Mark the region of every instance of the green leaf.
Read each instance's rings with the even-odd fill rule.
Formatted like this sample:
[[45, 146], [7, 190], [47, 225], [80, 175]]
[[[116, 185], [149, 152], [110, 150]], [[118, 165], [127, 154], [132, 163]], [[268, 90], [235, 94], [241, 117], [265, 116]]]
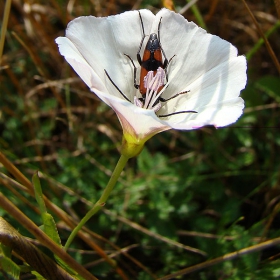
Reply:
[[8, 257], [7, 257], [2, 253], [4, 252], [0, 252], [0, 270], [4, 271], [4, 272], [9, 278], [14, 279], [19, 279], [20, 273], [20, 267], [16, 264]]
[[[54, 219], [51, 214], [47, 213], [43, 197], [43, 194], [38, 174], [37, 172], [33, 175], [32, 180], [35, 192], [35, 197], [39, 206], [40, 211], [43, 225], [42, 228], [45, 233], [55, 242], [62, 247], [61, 242]], [[54, 255], [55, 258], [61, 267], [73, 275], [78, 279], [83, 279], [78, 276], [74, 270], [73, 270], [59, 258], [58, 257]]]
[[5, 245], [0, 243], [0, 255], [3, 255], [9, 258], [11, 258], [12, 253], [12, 249], [10, 247], [6, 246]]
[[37, 280], [46, 280], [43, 276], [36, 271], [31, 271], [31, 273], [35, 276]]
[[35, 197], [36, 199], [40, 209], [43, 226], [43, 231], [55, 242], [59, 245], [61, 246], [61, 242], [57, 229], [55, 222], [51, 214], [47, 213], [47, 211], [44, 200], [41, 186], [40, 181], [38, 174], [38, 172], [37, 172], [33, 175], [32, 179], [33, 187], [34, 185]]
[[47, 212], [46, 209], [45, 205], [42, 191], [40, 181], [38, 174], [38, 172], [37, 172], [33, 175], [32, 179], [32, 182], [34, 187], [35, 195], [35, 197], [39, 206], [39, 207], [40, 212], [42, 216], [42, 214]]
[[61, 246], [61, 242], [60, 237], [58, 233], [56, 225], [54, 220], [51, 214], [47, 213], [43, 213], [42, 215], [43, 225], [43, 231], [55, 242], [59, 245]]
[[61, 267], [75, 278], [75, 279], [84, 280], [84, 278], [83, 278], [79, 275], [70, 267], [63, 261], [59, 258], [56, 255], [55, 258], [57, 262]]

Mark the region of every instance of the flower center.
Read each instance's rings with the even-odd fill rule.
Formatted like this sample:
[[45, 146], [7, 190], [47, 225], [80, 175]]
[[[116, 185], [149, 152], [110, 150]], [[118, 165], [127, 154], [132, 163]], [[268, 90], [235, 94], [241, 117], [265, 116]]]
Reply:
[[146, 109], [150, 109], [156, 112], [160, 109], [162, 105], [161, 104], [159, 100], [160, 96], [165, 88], [163, 88], [165, 84], [164, 85], [165, 77], [166, 77], [165, 72], [160, 66], [157, 70], [156, 74], [154, 76], [154, 71], [149, 71], [145, 77], [144, 78], [144, 86], [147, 90], [145, 94], [140, 98], [134, 97], [134, 104], [139, 107]]

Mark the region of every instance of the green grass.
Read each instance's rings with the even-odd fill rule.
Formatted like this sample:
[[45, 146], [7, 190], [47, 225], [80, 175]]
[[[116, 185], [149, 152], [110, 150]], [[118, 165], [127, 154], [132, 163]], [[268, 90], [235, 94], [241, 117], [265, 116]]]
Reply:
[[[88, 236], [76, 238], [70, 247], [69, 254], [99, 279], [148, 279], [159, 278], [177, 271], [280, 236], [279, 215], [280, 122], [279, 107], [279, 74], [248, 13], [241, 1], [222, 0], [215, 6], [216, 1], [197, 1], [195, 10], [189, 10], [183, 15], [190, 21], [203, 21], [208, 32], [219, 36], [235, 45], [241, 54], [248, 54], [248, 84], [242, 95], [246, 105], [245, 112], [236, 124], [217, 130], [209, 126], [196, 131], [170, 131], [159, 134], [150, 139], [139, 156], [130, 160], [108, 200], [104, 210], [95, 215], [86, 225]], [[160, 8], [162, 3], [145, 1], [140, 5], [126, 1], [116, 1], [101, 2], [101, 7], [88, 1], [76, 1], [72, 10], [66, 1], [36, 1], [31, 4], [31, 14], [24, 13], [23, 8], [12, 2], [2, 60], [0, 82], [0, 151], [30, 180], [39, 169], [43, 194], [74, 221], [80, 220], [87, 212], [91, 204], [98, 200], [109, 179], [119, 157], [118, 149], [121, 143], [122, 131], [116, 115], [93, 95], [59, 54], [54, 39], [63, 35], [68, 22], [75, 17], [89, 14], [106, 16], [135, 8]], [[273, 245], [263, 250], [211, 265], [181, 278], [193, 280], [240, 279], [279, 279], [279, 247]], [[29, 191], [14, 184], [12, 178], [27, 187], [27, 183], [23, 181], [4, 166], [0, 166], [0, 191], [38, 226], [42, 225], [38, 204]], [[247, 1], [276, 55], [280, 52], [279, 24], [273, 1], [259, 1]], [[53, 215], [63, 246], [72, 231], [63, 217], [59, 216], [51, 209], [47, 210]], [[0, 203], [0, 215], [24, 236], [34, 238], [27, 228], [2, 208]], [[184, 245], [206, 252], [207, 257], [187, 250]], [[29, 271], [23, 270], [19, 279], [34, 279]], [[0, 274], [7, 278], [8, 269], [0, 261]], [[23, 261], [16, 255], [11, 256], [15, 265], [22, 265]], [[185, 5], [184, 0], [173, 3], [178, 11]], [[51, 253], [34, 243], [53, 259]], [[104, 253], [110, 256], [111, 260], [104, 260]], [[0, 257], [9, 258], [6, 253], [0, 253]], [[0, 3], [0, 11], [4, 11], [4, 3]]]

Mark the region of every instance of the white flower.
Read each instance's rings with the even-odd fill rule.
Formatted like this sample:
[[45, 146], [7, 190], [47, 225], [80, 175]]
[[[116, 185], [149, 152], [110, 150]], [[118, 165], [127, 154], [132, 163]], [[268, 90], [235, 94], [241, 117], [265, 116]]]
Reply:
[[[60, 37], [56, 39], [60, 52], [93, 92], [116, 112], [123, 128], [125, 142], [135, 145], [141, 145], [155, 134], [172, 128], [186, 130], [195, 129], [207, 125], [213, 125], [217, 127], [223, 127], [236, 121], [242, 113], [244, 106], [244, 101], [239, 97], [240, 91], [246, 86], [246, 61], [244, 56], [238, 56], [236, 48], [228, 42], [216, 36], [209, 34], [192, 22], [188, 21], [180, 15], [163, 8], [158, 14], [154, 15], [148, 10], [132, 11], [104, 18], [97, 18], [93, 16], [80, 17], [69, 23], [66, 32], [66, 37]], [[140, 66], [137, 60], [137, 54], [143, 34], [139, 11], [143, 20], [144, 30], [146, 36], [140, 52], [141, 59], [150, 34], [155, 33], [158, 37], [158, 28], [160, 33], [160, 44], [169, 63], [164, 71], [164, 56], [162, 52], [162, 66], [153, 72], [147, 71], [146, 75], [140, 80]], [[134, 70], [133, 63], [136, 67], [136, 84], [142, 83], [147, 91], [144, 99], [139, 90], [134, 87]]]

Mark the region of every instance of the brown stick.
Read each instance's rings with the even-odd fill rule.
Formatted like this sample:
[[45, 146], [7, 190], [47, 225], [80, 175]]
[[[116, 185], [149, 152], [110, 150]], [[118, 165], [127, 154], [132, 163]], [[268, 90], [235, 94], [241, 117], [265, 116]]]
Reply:
[[28, 263], [31, 267], [31, 268], [35, 270], [45, 278], [48, 279], [74, 280], [74, 278], [55, 263], [52, 259], [47, 256], [35, 246], [28, 241], [28, 240], [18, 233], [19, 232], [15, 229], [0, 216], [0, 242], [6, 246], [10, 248], [24, 259], [24, 261]]
[[79, 264], [48, 236], [40, 229], [23, 213], [11, 202], [0, 192], [0, 206], [9, 213], [12, 217], [18, 221], [33, 235], [45, 246], [49, 249], [60, 258], [81, 276], [87, 280], [96, 280], [98, 279], [88, 272], [83, 266]]

